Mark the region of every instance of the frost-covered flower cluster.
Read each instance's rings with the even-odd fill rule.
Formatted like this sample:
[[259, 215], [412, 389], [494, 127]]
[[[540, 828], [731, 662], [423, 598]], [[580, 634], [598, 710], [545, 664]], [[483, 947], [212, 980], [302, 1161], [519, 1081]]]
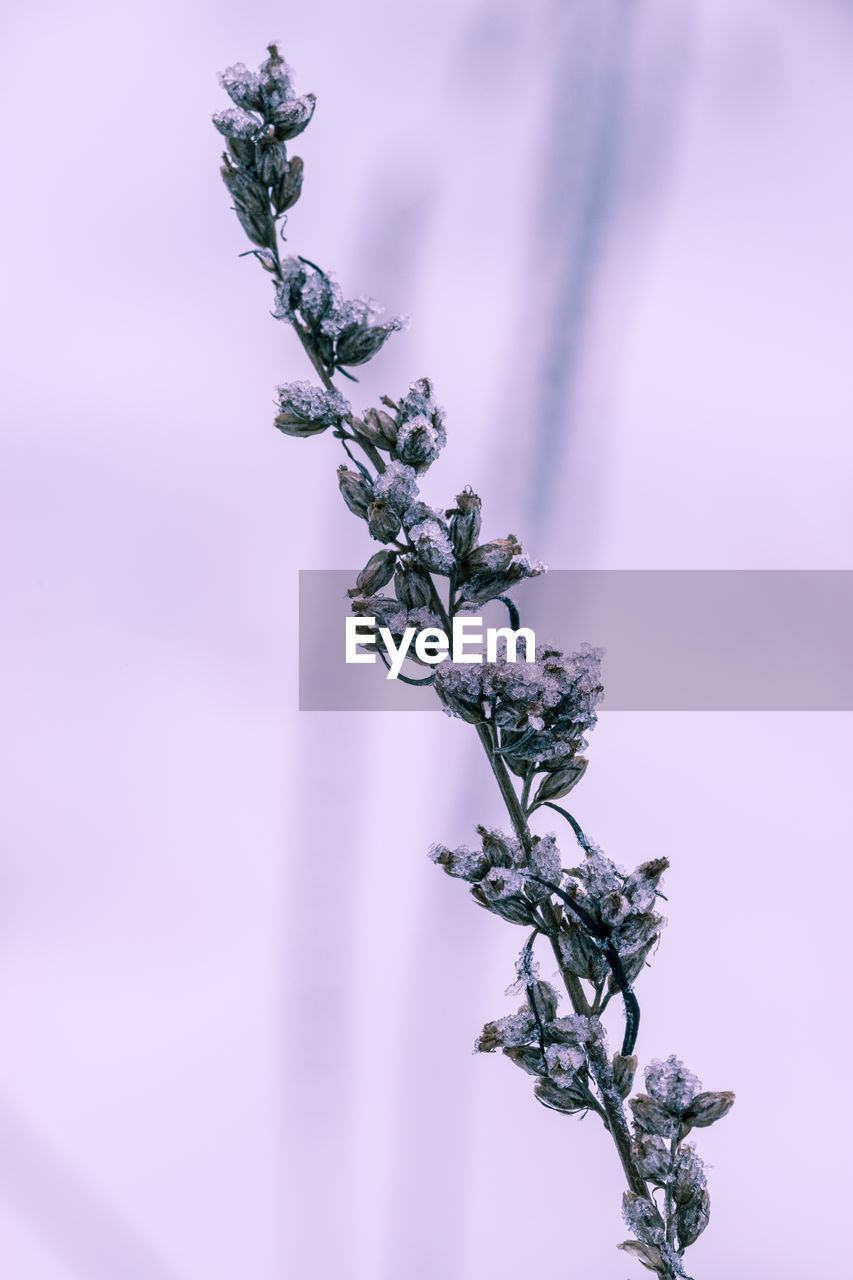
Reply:
[[679, 1255], [695, 1241], [709, 1223], [710, 1203], [704, 1164], [694, 1145], [683, 1142], [692, 1128], [709, 1126], [727, 1114], [734, 1102], [734, 1095], [729, 1092], [701, 1092], [701, 1082], [674, 1055], [664, 1060], [653, 1060], [645, 1072], [646, 1093], [638, 1094], [630, 1100], [634, 1121], [632, 1156], [639, 1173], [648, 1183], [666, 1190], [665, 1217], [642, 1197], [629, 1191], [623, 1198], [623, 1218], [637, 1238], [620, 1246], [661, 1272], [666, 1258], [660, 1247], [664, 1240], [674, 1241]]
[[438, 844], [433, 845], [429, 854], [431, 860], [442, 867], [449, 876], [471, 882], [471, 894], [479, 904], [496, 914], [515, 923], [534, 926], [538, 922], [534, 905], [549, 895], [549, 890], [540, 882], [545, 881], [554, 884], [560, 880], [562, 863], [554, 834], [532, 837], [526, 848], [519, 839], [479, 825], [480, 848], [473, 851], [466, 846], [454, 849]]
[[588, 924], [581, 924], [579, 917], [567, 912], [559, 942], [562, 963], [569, 972], [596, 983], [608, 978], [608, 963], [597, 941], [601, 937], [609, 937], [619, 955], [628, 980], [632, 981], [639, 975], [658, 940], [664, 921], [654, 910], [661, 878], [669, 864], [665, 858], [642, 863], [630, 876], [599, 851], [589, 850], [580, 865], [568, 871], [564, 889], [595, 929], [591, 936]]
[[519, 664], [504, 659], [479, 665], [443, 664], [436, 676], [436, 690], [448, 713], [472, 722], [491, 721], [502, 733], [501, 750], [510, 768], [522, 777], [533, 768], [554, 771], [561, 769], [587, 747], [586, 735], [596, 723], [598, 706], [603, 692], [600, 669], [602, 651], [586, 647], [568, 655], [550, 646], [537, 646], [535, 664]]
[[351, 406], [337, 390], [330, 390], [305, 382], [294, 382], [280, 385], [276, 390], [279, 403], [279, 411], [275, 419], [276, 427], [288, 435], [303, 437], [319, 434], [332, 426], [338, 426], [351, 412]]
[[404, 316], [380, 322], [384, 309], [374, 300], [366, 296], [347, 299], [334, 276], [299, 258], [289, 257], [281, 262], [281, 280], [276, 290], [274, 313], [276, 318], [304, 325], [313, 349], [328, 370], [365, 364], [378, 352], [390, 335], [403, 329], [408, 324]]
[[[734, 1095], [703, 1091], [700, 1081], [674, 1056], [649, 1063], [644, 1091], [633, 1095], [640, 1010], [635, 988], [665, 923], [655, 909], [666, 858], [647, 861], [628, 874], [607, 857], [557, 801], [567, 795], [585, 774], [587, 741], [602, 694], [601, 651], [586, 646], [571, 654], [540, 644], [532, 662], [494, 661], [465, 663], [418, 648], [407, 655], [431, 672], [416, 682], [433, 685], [446, 712], [474, 726], [510, 817], [511, 834], [480, 825], [475, 848], [434, 845], [429, 855], [449, 876], [466, 882], [475, 901], [492, 915], [529, 930], [506, 995], [524, 995], [521, 1008], [484, 1025], [475, 1050], [501, 1053], [534, 1079], [534, 1094], [542, 1105], [563, 1115], [596, 1113], [616, 1147], [627, 1182], [622, 1214], [633, 1235], [620, 1246], [663, 1280], [688, 1280], [682, 1256], [708, 1224], [710, 1202], [703, 1162], [686, 1136], [726, 1115]], [[333, 377], [372, 359], [405, 321], [382, 319], [382, 309], [369, 297], [346, 298], [335, 277], [302, 256], [280, 254], [280, 234], [302, 191], [303, 162], [287, 150], [314, 115], [314, 96], [295, 96], [291, 71], [273, 44], [257, 72], [235, 63], [220, 78], [232, 104], [213, 117], [226, 144], [221, 174], [254, 256], [274, 284], [274, 317], [292, 327], [322, 385], [289, 381], [278, 387], [275, 426], [286, 435], [308, 437], [330, 430], [348, 455], [336, 474], [341, 497], [375, 544], [349, 593], [352, 614], [388, 631], [402, 666], [412, 634], [432, 629], [447, 638], [480, 604], [500, 599], [517, 634], [521, 623], [511, 594], [518, 583], [542, 573], [513, 534], [481, 542], [482, 501], [469, 486], [449, 508], [433, 507], [421, 498], [420, 483], [447, 443], [445, 415], [429, 378], [419, 378], [401, 397], [355, 411], [334, 385]], [[547, 805], [567, 822], [583, 853], [578, 865], [564, 869], [554, 834], [536, 835], [530, 820]], [[549, 947], [571, 1010], [558, 1017], [559, 992], [540, 976], [536, 948]], [[625, 1010], [621, 1052], [609, 1053], [604, 1022], [611, 999]]]

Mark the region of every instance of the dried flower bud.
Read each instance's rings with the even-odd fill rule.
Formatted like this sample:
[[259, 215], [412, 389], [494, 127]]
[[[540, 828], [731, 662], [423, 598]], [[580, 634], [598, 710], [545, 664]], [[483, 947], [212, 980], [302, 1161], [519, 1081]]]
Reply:
[[231, 158], [240, 165], [248, 168], [254, 165], [255, 159], [255, 145], [253, 141], [243, 138], [227, 138], [227, 148]]
[[303, 97], [287, 99], [274, 108], [271, 114], [271, 120], [275, 130], [276, 137], [282, 142], [290, 140], [300, 134], [306, 127], [312, 118], [316, 103], [316, 99], [314, 94], [309, 93]]
[[429, 851], [429, 858], [442, 868], [449, 876], [477, 883], [487, 874], [490, 868], [488, 857], [480, 850], [473, 851], [463, 847], [453, 850], [441, 845], [433, 845]]
[[685, 1127], [685, 1131], [692, 1127], [707, 1127], [726, 1115], [735, 1103], [735, 1093], [728, 1091], [722, 1092], [703, 1092], [695, 1096], [687, 1107], [682, 1116], [682, 1123]]
[[665, 1264], [662, 1253], [656, 1246], [640, 1241], [630, 1240], [620, 1243], [617, 1247], [640, 1261], [647, 1269], [658, 1272], [660, 1276], [664, 1274]]
[[658, 1210], [652, 1201], [631, 1191], [623, 1193], [622, 1209], [625, 1223], [643, 1242], [654, 1245], [662, 1243], [665, 1235], [664, 1223]]
[[388, 583], [393, 575], [396, 561], [396, 551], [382, 550], [373, 555], [359, 574], [357, 580], [356, 587], [349, 590], [348, 594], [352, 597], [365, 594], [369, 595], [379, 590]]
[[537, 1082], [534, 1089], [534, 1093], [538, 1101], [548, 1108], [566, 1114], [573, 1114], [589, 1109], [589, 1100], [581, 1090], [576, 1087], [564, 1088], [556, 1084], [549, 1077], [542, 1077]]
[[277, 46], [273, 44], [268, 46], [269, 57], [261, 66], [259, 70], [260, 86], [265, 103], [271, 109], [285, 101], [291, 96], [292, 88], [292, 74], [288, 65], [278, 52]]
[[685, 1144], [680, 1148], [676, 1163], [673, 1191], [676, 1204], [685, 1205], [696, 1198], [706, 1186], [704, 1164], [692, 1144]]
[[581, 757], [577, 757], [563, 767], [547, 774], [539, 785], [534, 797], [534, 805], [566, 796], [580, 780], [584, 774], [588, 764], [587, 760]]
[[530, 1045], [504, 1047], [503, 1054], [528, 1074], [535, 1076], [544, 1076], [546, 1072], [546, 1065], [540, 1049]]
[[636, 1056], [624, 1056], [615, 1052], [612, 1062], [612, 1066], [615, 1084], [622, 1098], [627, 1099], [631, 1092], [638, 1063]]
[[523, 1045], [529, 1040], [535, 1029], [535, 1020], [532, 1013], [525, 1005], [517, 1013], [486, 1024], [482, 1032], [475, 1043], [475, 1052], [492, 1052], [496, 1049]]
[[274, 232], [269, 215], [262, 217], [244, 210], [236, 205], [235, 212], [240, 223], [251, 242], [260, 247], [269, 247], [274, 241]]
[[679, 1242], [682, 1249], [686, 1248], [695, 1242], [708, 1225], [710, 1214], [710, 1197], [707, 1189], [703, 1189], [694, 1199], [676, 1209], [676, 1226]]
[[481, 525], [481, 500], [470, 488], [466, 488], [461, 494], [457, 495], [457, 504], [455, 508], [446, 511], [446, 515], [450, 522], [450, 537], [456, 557], [462, 560], [469, 556], [478, 541]]
[[361, 323], [349, 324], [342, 329], [337, 339], [336, 354], [336, 363], [340, 366], [356, 366], [366, 363], [376, 355], [391, 334], [400, 331], [404, 326], [404, 321], [399, 317], [378, 325], [365, 325]]
[[658, 936], [661, 921], [659, 916], [650, 913], [630, 915], [623, 919], [614, 932], [613, 939], [619, 951], [620, 955], [629, 956], [641, 948], [649, 946]]
[[518, 859], [518, 846], [516, 841], [508, 839], [501, 831], [487, 828], [482, 825], [477, 825], [477, 832], [481, 840], [483, 850], [488, 858], [490, 867], [502, 867], [509, 868], [514, 866]]
[[260, 120], [254, 115], [238, 107], [231, 107], [215, 113], [212, 118], [215, 127], [224, 137], [234, 139], [253, 140], [262, 128]]
[[670, 866], [667, 858], [660, 858], [640, 864], [625, 882], [624, 891], [636, 913], [645, 913], [652, 909], [656, 901], [658, 885], [663, 874]]
[[344, 464], [338, 467], [338, 481], [340, 490], [347, 506], [357, 516], [366, 519], [369, 507], [373, 497], [372, 486], [360, 473], [348, 469]]
[[573, 916], [566, 914], [558, 939], [558, 943], [563, 966], [571, 973], [599, 984], [605, 979], [609, 971], [607, 963], [599, 948], [583, 927], [578, 924]]
[[422, 414], [411, 418], [405, 418], [399, 426], [396, 439], [396, 451], [401, 460], [411, 466], [419, 473], [427, 469], [436, 458], [446, 442], [446, 432], [441, 422], [436, 426], [432, 420]]
[[621, 924], [626, 918], [630, 910], [630, 905], [627, 898], [616, 890], [602, 898], [599, 904], [599, 912], [602, 923], [609, 928], [613, 928]]
[[401, 565], [395, 576], [395, 591], [399, 600], [408, 609], [414, 609], [429, 606], [431, 599], [431, 593], [429, 579], [415, 566], [408, 562]]
[[237, 63], [225, 69], [219, 76], [219, 82], [236, 106], [246, 111], [262, 109], [263, 101], [260, 85], [260, 77], [257, 73], [249, 71], [243, 63]]
[[281, 214], [291, 208], [300, 198], [302, 188], [304, 165], [301, 157], [292, 157], [289, 162], [273, 194], [273, 201], [277, 213]]
[[586, 1052], [582, 1045], [575, 1043], [556, 1043], [548, 1046], [546, 1050], [546, 1060], [549, 1077], [559, 1086], [565, 1088], [571, 1087], [577, 1074], [586, 1064]]
[[[495, 891], [497, 881], [490, 882], [486, 879], [472, 887], [471, 895], [477, 903], [493, 913], [510, 922], [529, 927], [537, 922], [531, 904], [519, 893], [508, 892], [504, 879], [500, 891]], [[503, 873], [504, 877], [518, 873]], [[489, 892], [483, 887], [489, 884]], [[497, 877], [496, 871], [489, 874]]]
[[396, 443], [396, 426], [394, 420], [386, 411], [370, 408], [364, 414], [359, 430], [366, 438], [379, 447], [386, 450], [393, 448]]
[[371, 503], [368, 510], [368, 528], [372, 537], [381, 542], [388, 542], [393, 540], [400, 531], [401, 523], [399, 516], [381, 499], [375, 499]]
[[498, 539], [480, 546], [470, 553], [466, 560], [465, 569], [471, 573], [483, 571], [491, 573], [504, 572], [509, 566], [513, 558], [522, 553], [522, 547], [512, 535], [506, 539]]
[[646, 1181], [651, 1181], [660, 1186], [664, 1185], [670, 1173], [671, 1159], [670, 1146], [663, 1138], [657, 1135], [640, 1132], [635, 1137], [632, 1144], [632, 1154], [639, 1173]]
[[[445, 575], [452, 573], [455, 563], [452, 547], [446, 528], [440, 520], [432, 514], [425, 520], [409, 525], [409, 538], [416, 548], [419, 561], [429, 572]], [[408, 521], [408, 511], [404, 517], [404, 524]]]
[[527, 985], [526, 992], [528, 1003], [541, 1022], [546, 1023], [550, 1022], [555, 1018], [558, 1006], [558, 995], [552, 985], [546, 981], [537, 979]]
[[629, 1104], [633, 1114], [635, 1125], [645, 1132], [668, 1138], [674, 1136], [677, 1128], [677, 1122], [674, 1117], [649, 1095], [642, 1093], [630, 1099]]
[[700, 1091], [701, 1083], [695, 1075], [687, 1069], [677, 1057], [671, 1055], [665, 1060], [653, 1060], [645, 1070], [645, 1081], [647, 1090], [653, 1099], [673, 1115], [680, 1116]]
[[262, 134], [255, 143], [256, 168], [261, 182], [268, 187], [275, 187], [286, 173], [288, 166], [286, 147], [276, 139], [271, 129]]
[[330, 391], [306, 382], [296, 382], [278, 386], [277, 391], [279, 402], [279, 412], [274, 421], [274, 425], [285, 434], [298, 437], [306, 437], [318, 434], [339, 423], [349, 413], [350, 405], [335, 389]]

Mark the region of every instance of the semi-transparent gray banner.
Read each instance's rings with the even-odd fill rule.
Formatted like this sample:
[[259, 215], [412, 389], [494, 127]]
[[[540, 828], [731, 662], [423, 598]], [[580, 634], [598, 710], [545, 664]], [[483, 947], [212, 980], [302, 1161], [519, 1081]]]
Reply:
[[[853, 571], [566, 571], [552, 571], [515, 591], [522, 625], [534, 630], [537, 643], [548, 642], [570, 651], [585, 642], [604, 649], [605, 709], [703, 711], [853, 711]], [[388, 678], [383, 663], [346, 663], [347, 589], [353, 585], [358, 571], [309, 571], [300, 572], [299, 666], [300, 709], [313, 711], [368, 710], [437, 710], [441, 707], [432, 690]], [[508, 626], [506, 607], [496, 601], [475, 611], [487, 628]], [[430, 668], [407, 661], [401, 671], [416, 678], [429, 674]]]

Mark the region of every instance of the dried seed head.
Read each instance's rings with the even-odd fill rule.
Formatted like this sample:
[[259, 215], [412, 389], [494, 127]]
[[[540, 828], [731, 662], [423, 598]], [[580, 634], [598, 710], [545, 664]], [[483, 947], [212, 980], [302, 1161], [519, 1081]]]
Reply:
[[444, 846], [436, 844], [429, 849], [429, 858], [442, 868], [450, 876], [472, 882], [480, 881], [488, 872], [490, 868], [488, 858], [481, 849], [473, 851], [464, 846], [453, 850]]
[[259, 74], [248, 70], [243, 63], [235, 63], [219, 75], [220, 83], [236, 106], [246, 111], [261, 110], [263, 103]]
[[549, 1023], [555, 1018], [558, 1006], [559, 997], [553, 986], [548, 982], [538, 979], [527, 984], [526, 991], [527, 1001], [532, 1011], [538, 1015], [540, 1022]]
[[429, 579], [416, 567], [410, 562], [404, 562], [400, 567], [395, 576], [395, 591], [399, 600], [408, 609], [414, 609], [428, 606], [431, 599], [431, 593]]
[[523, 1006], [517, 1013], [486, 1024], [482, 1032], [475, 1043], [475, 1051], [480, 1052], [492, 1052], [496, 1049], [524, 1045], [529, 1041], [535, 1029], [535, 1018], [527, 1006]]
[[306, 127], [312, 118], [316, 103], [315, 95], [309, 93], [303, 97], [286, 99], [272, 109], [269, 118], [279, 142], [288, 141], [299, 135]]
[[288, 165], [286, 148], [283, 143], [277, 140], [271, 129], [261, 134], [255, 143], [255, 161], [259, 179], [267, 187], [275, 187], [286, 173]]
[[371, 503], [368, 510], [368, 528], [372, 537], [381, 542], [388, 542], [393, 540], [400, 531], [401, 524], [399, 516], [382, 499], [375, 499]]
[[419, 473], [425, 471], [437, 457], [446, 442], [446, 432], [442, 424], [437, 427], [424, 414], [403, 420], [399, 427], [396, 440], [396, 451], [401, 460], [411, 466]]
[[538, 1079], [534, 1089], [534, 1093], [538, 1101], [548, 1108], [566, 1114], [574, 1114], [589, 1109], [589, 1100], [582, 1090], [576, 1087], [563, 1088], [547, 1077]]
[[396, 552], [391, 550], [381, 550], [373, 555], [359, 574], [357, 580], [356, 587], [349, 590], [349, 596], [369, 595], [379, 590], [388, 583], [393, 575], [396, 561]]
[[427, 571], [447, 576], [453, 571], [455, 560], [447, 529], [442, 520], [433, 513], [426, 519], [409, 527], [409, 536], [417, 551], [418, 559]]
[[279, 385], [276, 390], [279, 402], [279, 412], [273, 424], [284, 433], [292, 436], [303, 437], [319, 434], [331, 426], [338, 425], [350, 411], [349, 403], [335, 390], [330, 391], [306, 382], [297, 382]]
[[457, 496], [456, 507], [447, 511], [446, 515], [450, 520], [449, 533], [455, 554], [461, 560], [469, 556], [478, 541], [481, 525], [481, 500], [469, 487]]
[[263, 127], [261, 121], [253, 114], [235, 106], [213, 113], [212, 120], [215, 127], [225, 137], [231, 139], [254, 140]]
[[578, 924], [568, 913], [564, 918], [558, 941], [563, 966], [572, 974], [599, 983], [605, 979], [609, 971], [607, 963], [601, 951], [583, 927]]
[[488, 874], [493, 880], [488, 877], [472, 887], [471, 895], [478, 904], [507, 921], [529, 927], [537, 922], [531, 903], [520, 893], [512, 892], [507, 878], [519, 874], [514, 872], [493, 871]]
[[520, 847], [515, 839], [509, 838], [499, 831], [478, 825], [477, 832], [480, 837], [484, 854], [488, 857], [490, 867], [502, 867], [509, 868], [515, 866], [519, 859], [519, 853]]
[[735, 1093], [728, 1091], [722, 1092], [705, 1092], [697, 1094], [687, 1107], [682, 1116], [682, 1123], [686, 1131], [693, 1127], [707, 1127], [725, 1116], [734, 1105]]
[[377, 478], [374, 485], [376, 497], [383, 499], [392, 510], [402, 517], [419, 495], [414, 469], [394, 459]]
[[627, 1099], [631, 1092], [634, 1078], [638, 1063], [636, 1056], [624, 1056], [615, 1052], [612, 1062], [612, 1067], [616, 1086], [622, 1098]]
[[367, 325], [360, 323], [350, 324], [342, 328], [337, 339], [336, 352], [336, 363], [340, 366], [356, 366], [366, 363], [376, 355], [391, 334], [403, 330], [406, 322], [401, 316], [378, 325]]
[[478, 547], [469, 554], [464, 567], [467, 573], [486, 571], [491, 573], [504, 572], [509, 566], [513, 558], [522, 554], [522, 547], [512, 535], [505, 539], [497, 539]]
[[696, 1198], [707, 1185], [704, 1169], [704, 1164], [692, 1144], [685, 1144], [680, 1148], [676, 1163], [673, 1190], [675, 1200], [678, 1205], [685, 1205]]
[[622, 1209], [625, 1223], [643, 1243], [655, 1245], [663, 1242], [665, 1233], [664, 1224], [660, 1214], [655, 1205], [649, 1199], [627, 1190], [623, 1195]]
[[701, 1083], [697, 1077], [687, 1069], [677, 1057], [671, 1055], [665, 1060], [653, 1060], [645, 1071], [645, 1081], [648, 1094], [661, 1106], [667, 1109], [672, 1115], [680, 1116], [700, 1091]]
[[687, 1248], [695, 1242], [708, 1225], [710, 1214], [710, 1197], [707, 1189], [703, 1189], [694, 1199], [676, 1209], [676, 1228], [681, 1249]]
[[370, 408], [364, 414], [360, 431], [366, 438], [379, 447], [386, 450], [393, 448], [396, 442], [396, 426], [393, 418], [383, 410]]
[[641, 1093], [630, 1099], [629, 1104], [633, 1114], [635, 1125], [645, 1133], [656, 1134], [662, 1137], [669, 1138], [675, 1136], [677, 1129], [677, 1120], [672, 1114], [647, 1094]]
[[338, 467], [338, 481], [340, 490], [347, 506], [357, 516], [366, 519], [369, 507], [373, 497], [372, 485], [359, 473], [348, 469], [344, 464]]
[[292, 157], [289, 162], [273, 193], [273, 201], [277, 213], [281, 214], [291, 208], [300, 198], [302, 187], [304, 167], [302, 159], [298, 157]]
[[620, 1243], [617, 1247], [637, 1259], [648, 1269], [656, 1272], [660, 1275], [665, 1274], [665, 1263], [661, 1252], [656, 1246], [640, 1241], [630, 1240]]
[[545, 1055], [549, 1077], [560, 1087], [567, 1088], [573, 1084], [575, 1076], [586, 1065], [586, 1053], [581, 1044], [566, 1043], [568, 1044], [552, 1044], [547, 1047]]
[[503, 1054], [528, 1074], [535, 1076], [544, 1076], [546, 1072], [546, 1065], [540, 1049], [531, 1045], [505, 1047], [503, 1050]]
[[671, 1169], [671, 1159], [670, 1144], [663, 1138], [657, 1135], [640, 1132], [633, 1138], [632, 1149], [633, 1158], [638, 1171], [643, 1178], [660, 1186], [664, 1185], [669, 1177]]
[[292, 96], [292, 71], [280, 54], [275, 43], [268, 46], [269, 58], [261, 65], [259, 73], [260, 87], [267, 110], [273, 110]]
[[583, 777], [589, 761], [581, 757], [577, 757], [564, 766], [546, 774], [542, 780], [534, 796], [534, 805], [566, 796]]

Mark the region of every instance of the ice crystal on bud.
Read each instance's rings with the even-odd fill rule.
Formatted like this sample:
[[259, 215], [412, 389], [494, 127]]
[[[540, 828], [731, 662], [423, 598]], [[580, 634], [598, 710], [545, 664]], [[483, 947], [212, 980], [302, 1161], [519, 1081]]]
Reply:
[[684, 1064], [674, 1055], [670, 1055], [666, 1060], [653, 1060], [645, 1071], [645, 1079], [647, 1092], [653, 1099], [673, 1114], [678, 1115], [685, 1110], [693, 1099], [701, 1091], [701, 1083], [695, 1075], [685, 1068]]
[[225, 137], [232, 139], [251, 140], [257, 135], [261, 127], [260, 121], [253, 115], [238, 107], [231, 107], [215, 113], [212, 118], [215, 126]]
[[281, 412], [293, 415], [295, 419], [308, 423], [315, 423], [321, 426], [329, 426], [337, 424], [351, 412], [351, 406], [337, 390], [327, 390], [307, 382], [293, 382], [280, 385], [276, 389]]
[[486, 1024], [482, 1032], [475, 1043], [475, 1050], [479, 1052], [492, 1052], [498, 1048], [522, 1046], [528, 1042], [535, 1029], [535, 1018], [529, 1007], [524, 1006], [519, 1012]]
[[374, 492], [377, 498], [381, 500], [401, 518], [417, 497], [418, 489], [414, 468], [393, 459], [377, 478], [374, 485]]
[[585, 1051], [580, 1044], [567, 1043], [548, 1045], [545, 1054], [549, 1077], [560, 1087], [568, 1087], [572, 1083], [577, 1072], [585, 1065], [586, 1057]]
[[396, 447], [399, 457], [405, 462], [411, 465], [419, 472], [425, 470], [436, 458], [446, 442], [446, 432], [443, 427], [435, 428], [426, 417], [420, 415], [403, 422], [398, 430]]
[[250, 71], [243, 63], [237, 63], [224, 70], [219, 77], [220, 83], [236, 106], [245, 110], [257, 110], [262, 106], [261, 79], [259, 73]]
[[455, 561], [452, 547], [446, 527], [436, 518], [432, 517], [409, 528], [410, 539], [417, 549], [418, 558], [423, 566], [431, 572], [447, 575], [453, 570]]

